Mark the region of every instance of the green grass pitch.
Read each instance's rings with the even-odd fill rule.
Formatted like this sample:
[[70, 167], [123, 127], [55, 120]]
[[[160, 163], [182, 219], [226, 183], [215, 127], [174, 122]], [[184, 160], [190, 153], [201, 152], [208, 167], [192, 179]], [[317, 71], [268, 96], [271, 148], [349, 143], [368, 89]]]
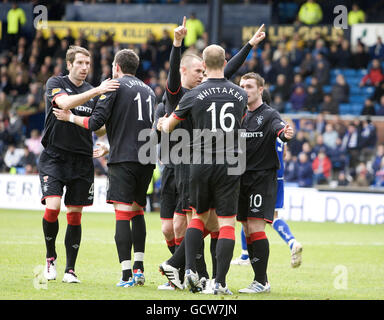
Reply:
[[[222, 297], [210, 295], [194, 294], [187, 291], [158, 291], [156, 287], [167, 279], [158, 272], [158, 265], [170, 257], [161, 231], [159, 213], [146, 213], [147, 239], [145, 258], [145, 270], [146, 282], [143, 287], [119, 288], [115, 286], [120, 278], [121, 272], [114, 241], [115, 216], [110, 213], [84, 213], [82, 220], [83, 236], [75, 270], [82, 284], [66, 284], [61, 282], [65, 265], [64, 237], [66, 225], [66, 218], [63, 210], [59, 217], [60, 229], [56, 244], [58, 255], [58, 279], [48, 283], [47, 289], [37, 289], [33, 281], [33, 269], [44, 264], [45, 250], [41, 224], [42, 212], [21, 210], [12, 210], [0, 209], [0, 299], [5, 300], [202, 300], [250, 300], [384, 300], [384, 225], [365, 225], [303, 222], [288, 222], [293, 233], [303, 245], [303, 265], [297, 269], [290, 268], [290, 253], [286, 244], [270, 226], [266, 230], [270, 245], [268, 275], [271, 286], [271, 293], [255, 295], [237, 293], [239, 289], [247, 286], [252, 280], [251, 266], [231, 266], [227, 278], [228, 287], [235, 295]], [[236, 243], [234, 257], [240, 254], [240, 224], [236, 224]], [[209, 251], [209, 238], [206, 238], [206, 260], [209, 273], [211, 273], [211, 261]]]

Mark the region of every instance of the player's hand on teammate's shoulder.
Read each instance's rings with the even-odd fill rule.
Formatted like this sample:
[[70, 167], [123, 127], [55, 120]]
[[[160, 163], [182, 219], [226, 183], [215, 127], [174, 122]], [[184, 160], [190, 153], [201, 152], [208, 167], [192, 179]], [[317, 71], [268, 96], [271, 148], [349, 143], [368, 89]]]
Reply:
[[253, 46], [255, 46], [261, 42], [266, 36], [266, 34], [263, 30], [264, 28], [264, 24], [262, 24], [253, 36], [249, 41], [249, 44]]
[[71, 115], [71, 111], [67, 110], [65, 110], [58, 108], [53, 108], [53, 112], [57, 119], [63, 121], [69, 121], [70, 115]]
[[294, 136], [294, 129], [288, 124], [286, 124], [283, 131], [285, 138], [289, 140], [293, 138]]
[[105, 93], [108, 92], [116, 91], [119, 88], [120, 84], [118, 80], [109, 78], [105, 80], [96, 88], [100, 91], [99, 92], [100, 95]]
[[93, 158], [98, 158], [104, 156], [109, 153], [109, 149], [107, 145], [105, 143], [101, 142], [97, 142], [96, 145], [97, 146], [93, 151]]
[[179, 47], [182, 45], [182, 41], [186, 35], [187, 34], [186, 23], [186, 16], [184, 16], [182, 25], [181, 25], [174, 29], [174, 40], [173, 44], [175, 47]]

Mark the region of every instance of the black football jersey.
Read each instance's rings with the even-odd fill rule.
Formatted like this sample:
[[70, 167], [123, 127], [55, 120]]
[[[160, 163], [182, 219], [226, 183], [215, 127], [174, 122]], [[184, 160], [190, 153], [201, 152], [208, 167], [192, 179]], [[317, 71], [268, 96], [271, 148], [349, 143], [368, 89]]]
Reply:
[[[53, 107], [58, 107], [55, 103], [55, 99], [63, 94], [70, 95], [80, 94], [93, 88], [93, 86], [84, 81], [82, 85], [78, 87], [69, 80], [68, 76], [55, 76], [50, 78], [49, 78], [46, 84], [45, 105], [45, 120], [42, 143], [45, 148], [52, 146], [60, 150], [66, 151], [88, 156], [92, 156], [93, 150], [92, 132], [69, 122], [57, 120], [53, 112]], [[79, 116], [90, 116], [96, 104], [97, 98], [93, 98], [82, 105], [75, 108], [71, 109], [72, 113]]]
[[[241, 126], [241, 121], [247, 102], [247, 94], [243, 89], [224, 78], [220, 79], [209, 79], [185, 94], [174, 111], [173, 116], [180, 120], [190, 120], [193, 129], [192, 148], [195, 150], [207, 151], [204, 136], [207, 130], [218, 135], [212, 138], [212, 149], [209, 151], [214, 155], [229, 152], [238, 152], [237, 133]], [[225, 137], [225, 133], [234, 133], [234, 139], [232, 145], [227, 144]]]
[[281, 133], [285, 126], [285, 124], [277, 111], [264, 103], [254, 111], [247, 110], [241, 126], [247, 131], [241, 133], [241, 138], [246, 139], [246, 171], [254, 171], [272, 169], [279, 169], [279, 161], [276, 149], [276, 139]]
[[138, 137], [141, 130], [146, 129], [151, 129], [154, 117], [155, 95], [152, 89], [142, 81], [134, 76], [126, 75], [121, 78], [116, 79], [121, 83], [119, 87], [116, 91], [110, 92], [100, 96], [96, 106], [88, 122], [89, 130], [96, 131], [105, 124], [109, 143], [110, 144], [109, 163], [132, 162], [140, 162], [138, 158], [138, 154], [140, 147], [147, 141], [139, 141]]

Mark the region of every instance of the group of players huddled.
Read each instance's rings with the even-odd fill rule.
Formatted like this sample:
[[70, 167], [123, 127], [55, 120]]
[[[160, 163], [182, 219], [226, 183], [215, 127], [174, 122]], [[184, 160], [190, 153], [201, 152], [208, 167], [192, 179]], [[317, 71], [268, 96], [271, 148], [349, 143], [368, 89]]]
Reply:
[[[108, 163], [107, 202], [113, 204], [116, 218], [115, 241], [123, 276], [116, 286], [126, 288], [144, 284], [144, 256], [146, 240], [146, 228], [143, 209], [146, 205], [146, 194], [156, 163], [144, 163], [140, 157], [140, 150], [146, 142], [139, 138], [141, 131], [150, 129], [161, 149], [158, 161], [162, 167], [160, 214], [163, 234], [172, 257], [158, 267], [168, 282], [159, 285], [158, 290], [182, 290], [187, 287], [191, 292], [231, 295], [226, 280], [235, 245], [235, 220], [242, 223], [242, 256], [232, 264], [251, 264], [254, 274], [250, 285], [238, 292], [245, 293], [270, 292], [267, 276], [269, 245], [265, 230], [266, 224], [271, 224], [291, 248], [291, 266], [298, 267], [301, 263], [302, 246], [293, 236], [284, 220], [279, 218], [275, 209], [283, 207], [283, 156], [284, 144], [295, 136], [293, 128], [284, 122], [276, 110], [268, 106], [268, 96], [264, 88], [264, 79], [254, 72], [241, 76], [240, 87], [228, 80], [241, 66], [252, 49], [266, 37], [263, 24], [245, 46], [227, 63], [224, 49], [217, 45], [206, 46], [201, 57], [187, 52], [182, 55], [182, 44], [187, 32], [185, 16], [182, 24], [175, 29], [166, 90], [162, 102], [156, 106], [154, 91], [135, 76], [140, 60], [133, 50], [124, 49], [117, 52], [112, 63], [113, 76], [94, 88], [85, 81], [90, 68], [91, 58], [87, 49], [75, 46], [69, 48], [66, 55], [68, 76], [50, 77], [46, 85], [46, 116], [42, 143], [44, 147], [38, 166], [42, 192], [42, 203], [46, 205], [42, 223], [46, 246], [46, 260], [44, 275], [49, 281], [57, 278], [57, 256], [55, 245], [59, 227], [58, 220], [64, 188], [65, 192], [64, 204], [67, 208], [67, 226], [65, 238], [66, 264], [63, 282], [72, 283], [80, 282], [75, 272], [75, 264], [81, 240], [81, 219], [83, 206], [93, 205], [94, 158], [104, 156], [109, 152]], [[165, 161], [160, 155], [166, 154], [168, 159], [175, 159], [171, 154], [178, 143], [188, 148], [187, 161]], [[213, 274], [209, 277], [204, 256], [204, 238], [209, 235]], [[93, 150], [92, 131], [99, 136], [107, 134], [109, 145], [101, 144]], [[186, 134], [188, 141], [168, 139], [176, 129]], [[245, 160], [236, 168], [233, 159]], [[192, 161], [192, 154], [200, 157], [198, 162]], [[209, 147], [206, 138], [211, 138]]]

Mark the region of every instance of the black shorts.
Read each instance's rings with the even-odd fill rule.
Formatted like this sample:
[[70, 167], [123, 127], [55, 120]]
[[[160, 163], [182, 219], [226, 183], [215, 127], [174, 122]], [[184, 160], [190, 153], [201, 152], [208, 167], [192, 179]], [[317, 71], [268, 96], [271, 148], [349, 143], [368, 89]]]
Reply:
[[185, 215], [187, 211], [191, 211], [190, 204], [189, 188], [190, 164], [179, 164], [175, 166], [174, 172], [175, 174], [175, 179], [177, 194], [177, 202], [175, 212], [179, 214]]
[[194, 164], [190, 166], [190, 205], [196, 210], [197, 214], [202, 214], [213, 208], [216, 208], [216, 214], [220, 217], [231, 217], [236, 216], [237, 212], [239, 192], [240, 176], [236, 175], [228, 175], [228, 166], [224, 164], [214, 164], [210, 165], [206, 164]]
[[177, 193], [175, 179], [174, 171], [174, 167], [165, 166], [162, 173], [161, 183], [160, 204], [161, 202], [160, 211], [160, 219], [167, 219], [172, 220], [176, 208], [177, 200]]
[[239, 209], [237, 219], [239, 221], [245, 221], [248, 219], [263, 219], [269, 223], [273, 222], [276, 201], [277, 191], [277, 173], [275, 169], [270, 170], [254, 171], [245, 172], [241, 177], [239, 203]]
[[146, 207], [146, 197], [149, 185], [153, 176], [153, 172], [155, 167], [154, 165], [143, 165], [137, 162], [123, 162], [121, 163], [116, 163], [108, 164], [108, 175], [107, 198], [107, 203], [119, 203], [129, 205], [135, 203], [142, 207]]
[[57, 196], [63, 197], [64, 185], [66, 188], [64, 202], [66, 206], [89, 206], [93, 204], [94, 192], [94, 167], [92, 157], [83, 156], [70, 153], [65, 153], [52, 148], [48, 148], [43, 151], [39, 159], [38, 168], [42, 192], [42, 196], [41, 200], [42, 204], [46, 204], [45, 198]]

